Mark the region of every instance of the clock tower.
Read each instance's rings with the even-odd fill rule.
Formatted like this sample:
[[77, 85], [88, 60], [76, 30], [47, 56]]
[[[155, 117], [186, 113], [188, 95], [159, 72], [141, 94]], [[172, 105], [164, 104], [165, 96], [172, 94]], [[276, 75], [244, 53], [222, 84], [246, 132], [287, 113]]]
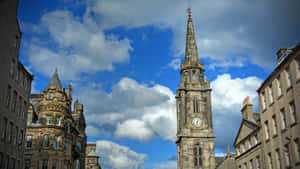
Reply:
[[181, 64], [181, 68], [180, 72], [181, 76], [180, 86], [178, 87], [176, 96], [177, 112], [177, 145], [178, 169], [215, 169], [214, 142], [215, 138], [213, 132], [211, 102], [211, 92], [210, 83], [207, 77], [204, 79], [204, 64], [199, 62], [199, 57], [196, 42], [193, 24], [192, 22], [190, 9], [188, 9], [189, 15], [187, 26], [185, 59]]

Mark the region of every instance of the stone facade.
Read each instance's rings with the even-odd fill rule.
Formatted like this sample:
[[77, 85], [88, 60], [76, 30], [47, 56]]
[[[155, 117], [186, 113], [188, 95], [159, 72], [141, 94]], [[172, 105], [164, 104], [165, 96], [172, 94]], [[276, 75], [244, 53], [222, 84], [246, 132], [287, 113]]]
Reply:
[[209, 79], [204, 80], [204, 70], [203, 63], [200, 63], [196, 44], [195, 34], [191, 17], [189, 16], [187, 27], [185, 59], [181, 64], [181, 80], [180, 85], [177, 90], [176, 100], [177, 106], [177, 147], [178, 169], [197, 169], [201, 168], [210, 169], [215, 169], [214, 144], [214, 138], [212, 121], [211, 100], [211, 91]]
[[42, 93], [31, 95], [31, 102], [27, 116], [28, 118], [27, 123], [26, 138], [24, 146], [25, 146], [25, 169], [51, 168], [60, 169], [84, 169], [85, 165], [86, 136], [85, 131], [86, 126], [83, 111], [83, 105], [76, 100], [72, 111], [72, 86], [68, 84], [67, 91], [62, 86], [56, 71], [48, 85]]
[[86, 152], [85, 169], [101, 169], [101, 167], [99, 161], [99, 157], [96, 153], [96, 144], [94, 143], [88, 143], [87, 145]]
[[0, 145], [0, 168], [3, 169], [14, 168], [19, 169], [23, 168], [23, 157], [24, 149], [23, 144], [26, 125], [26, 119], [25, 112], [27, 112], [31, 88], [31, 84], [33, 77], [26, 69], [19, 60], [19, 51], [21, 36], [21, 34], [17, 18], [18, 0], [5, 0], [0, 2], [0, 74]]
[[278, 65], [268, 78], [263, 83], [258, 90], [259, 98], [262, 129], [262, 138], [264, 162], [265, 167], [270, 168], [281, 168], [300, 169], [300, 93], [300, 43], [295, 48], [281, 48], [278, 52]]
[[[281, 169], [300, 169], [300, 114], [300, 43], [295, 48], [282, 48], [277, 52], [278, 58], [278, 65], [268, 78], [264, 81], [257, 91], [259, 95], [259, 100], [260, 114], [252, 113], [252, 106], [247, 99], [244, 102], [242, 113], [242, 122], [239, 131], [235, 140], [234, 145], [236, 152], [234, 160], [239, 169], [253, 168], [258, 169], [262, 168]], [[223, 166], [219, 166], [220, 169], [227, 168]]]
[[235, 159], [236, 165], [239, 169], [244, 168], [255, 168], [259, 169], [262, 168], [262, 161], [263, 157], [262, 153], [261, 136], [261, 132], [260, 117], [258, 113], [254, 113], [253, 110], [253, 106], [249, 101], [249, 97], [248, 97], [244, 100], [242, 111], [241, 109], [242, 115], [242, 120], [238, 133], [236, 137], [233, 145], [234, 145], [236, 153], [234, 157]]

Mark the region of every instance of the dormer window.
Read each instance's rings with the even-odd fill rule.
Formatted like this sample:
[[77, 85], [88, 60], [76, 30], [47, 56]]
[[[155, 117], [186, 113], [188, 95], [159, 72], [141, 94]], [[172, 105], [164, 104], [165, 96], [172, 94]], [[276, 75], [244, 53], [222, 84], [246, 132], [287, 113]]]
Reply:
[[49, 99], [51, 99], [52, 101], [53, 97], [53, 93], [50, 93], [49, 95]]

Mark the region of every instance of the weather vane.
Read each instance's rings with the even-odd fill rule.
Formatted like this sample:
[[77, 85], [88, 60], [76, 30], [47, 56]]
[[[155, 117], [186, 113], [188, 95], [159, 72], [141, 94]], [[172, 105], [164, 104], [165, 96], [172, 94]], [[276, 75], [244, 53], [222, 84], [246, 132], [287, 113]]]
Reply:
[[187, 10], [189, 18], [191, 18], [191, 12], [192, 14], [191, 9], [192, 8], [188, 8]]

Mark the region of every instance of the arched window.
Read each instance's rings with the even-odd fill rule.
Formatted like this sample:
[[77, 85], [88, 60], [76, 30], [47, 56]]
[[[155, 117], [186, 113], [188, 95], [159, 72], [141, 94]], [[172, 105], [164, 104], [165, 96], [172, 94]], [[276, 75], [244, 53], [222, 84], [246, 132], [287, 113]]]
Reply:
[[194, 166], [197, 167], [203, 166], [202, 165], [202, 147], [201, 149], [200, 145], [196, 144], [194, 147], [193, 151], [194, 151], [193, 155], [194, 153]]

